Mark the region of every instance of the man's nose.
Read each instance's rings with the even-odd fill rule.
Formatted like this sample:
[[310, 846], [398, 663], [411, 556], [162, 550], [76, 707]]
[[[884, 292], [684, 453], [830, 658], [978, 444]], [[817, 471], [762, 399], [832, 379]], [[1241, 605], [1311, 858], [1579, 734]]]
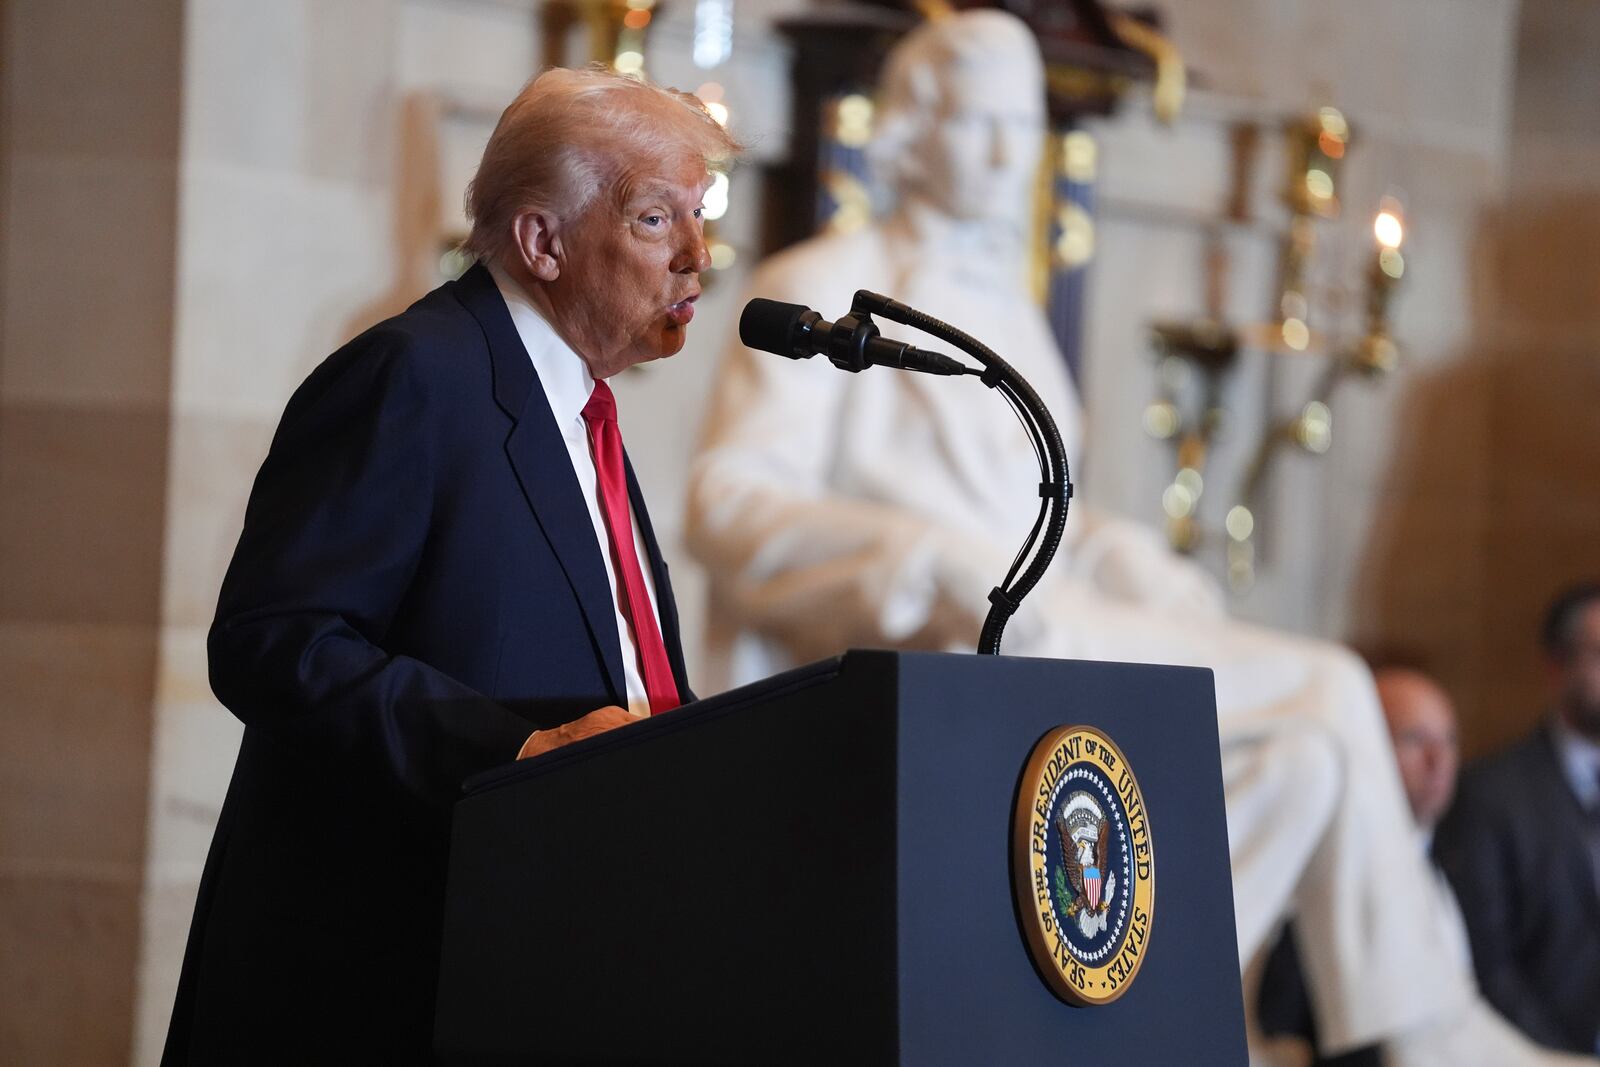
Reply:
[[685, 274], [702, 273], [710, 269], [711, 259], [700, 224], [696, 223], [688, 226], [670, 268], [674, 273]]

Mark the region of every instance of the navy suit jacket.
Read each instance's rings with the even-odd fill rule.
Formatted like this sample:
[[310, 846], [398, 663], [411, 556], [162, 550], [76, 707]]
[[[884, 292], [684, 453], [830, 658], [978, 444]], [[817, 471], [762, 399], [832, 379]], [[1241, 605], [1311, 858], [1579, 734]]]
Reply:
[[1555, 1048], [1594, 1054], [1600, 1030], [1600, 893], [1585, 837], [1592, 829], [1569, 784], [1547, 726], [1516, 745], [1469, 768], [1462, 777], [1456, 801], [1438, 829], [1433, 851], [1457, 894], [1470, 937], [1475, 970], [1484, 995], [1497, 1010], [1536, 1041]]
[[[410, 1063], [429, 1060], [451, 806], [466, 776], [513, 759], [530, 730], [557, 726], [602, 705], [627, 703], [614, 606], [594, 530], [560, 433], [504, 303], [486, 269], [477, 267], [342, 347], [313, 372], [290, 400], [250, 498], [241, 538], [223, 585], [208, 645], [211, 683], [246, 729], [202, 880], [163, 1064]], [[653, 571], [662, 630], [681, 694], [689, 696], [670, 581], [630, 466], [627, 483]]]

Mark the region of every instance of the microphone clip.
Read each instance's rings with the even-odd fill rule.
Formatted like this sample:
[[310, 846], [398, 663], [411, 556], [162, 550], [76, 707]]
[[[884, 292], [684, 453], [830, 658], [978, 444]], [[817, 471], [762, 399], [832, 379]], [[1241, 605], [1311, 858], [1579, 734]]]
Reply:
[[864, 312], [858, 313], [853, 307], [852, 312], [835, 320], [829, 336], [825, 354], [836, 367], [856, 374], [874, 364], [868, 353], [868, 344], [880, 336], [880, 332], [870, 315]]
[[969, 372], [960, 362], [939, 353], [920, 350], [908, 344], [883, 338], [872, 318], [874, 312], [893, 317], [888, 310], [875, 307], [870, 300], [875, 295], [861, 289], [857, 293], [850, 312], [836, 320], [828, 331], [823, 352], [836, 367], [856, 374], [870, 366], [884, 366], [939, 375], [958, 376]]

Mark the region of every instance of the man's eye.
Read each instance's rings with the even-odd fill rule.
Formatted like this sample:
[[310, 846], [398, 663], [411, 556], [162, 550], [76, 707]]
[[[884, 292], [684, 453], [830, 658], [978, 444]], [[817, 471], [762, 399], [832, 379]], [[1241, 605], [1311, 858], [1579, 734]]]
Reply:
[[693, 214], [696, 219], [701, 219], [703, 216], [704, 207], [698, 207], [694, 210]]
[[655, 227], [664, 223], [664, 216], [657, 214], [643, 216], [641, 220], [646, 226]]

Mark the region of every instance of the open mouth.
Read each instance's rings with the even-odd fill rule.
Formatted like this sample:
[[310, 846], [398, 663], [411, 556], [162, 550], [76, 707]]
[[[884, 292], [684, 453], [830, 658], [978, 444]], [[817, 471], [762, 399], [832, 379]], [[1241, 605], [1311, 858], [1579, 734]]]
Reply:
[[700, 294], [696, 293], [680, 301], [668, 306], [667, 311], [669, 319], [679, 326], [687, 325], [694, 317], [694, 304], [698, 299]]

